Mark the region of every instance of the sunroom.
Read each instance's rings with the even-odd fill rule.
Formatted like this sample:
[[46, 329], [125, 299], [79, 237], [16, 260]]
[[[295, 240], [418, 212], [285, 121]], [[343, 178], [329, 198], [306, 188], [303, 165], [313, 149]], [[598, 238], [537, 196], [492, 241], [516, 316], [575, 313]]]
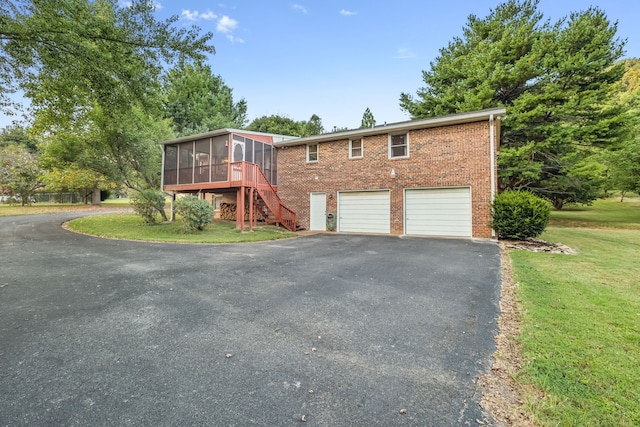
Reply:
[[[261, 198], [278, 222], [289, 228], [295, 225], [295, 214], [293, 220], [289, 216], [276, 194], [277, 178], [277, 151], [273, 143], [296, 138], [292, 136], [271, 134], [232, 129], [222, 129], [216, 131], [174, 139], [162, 142], [163, 154], [162, 177], [162, 190], [174, 194], [183, 193], [198, 193], [204, 198], [210, 200], [212, 194], [234, 198], [238, 212], [245, 212], [245, 206], [250, 206], [253, 214], [253, 202]], [[238, 213], [237, 221], [239, 228], [244, 228], [244, 216]], [[293, 221], [292, 225], [285, 221]]]

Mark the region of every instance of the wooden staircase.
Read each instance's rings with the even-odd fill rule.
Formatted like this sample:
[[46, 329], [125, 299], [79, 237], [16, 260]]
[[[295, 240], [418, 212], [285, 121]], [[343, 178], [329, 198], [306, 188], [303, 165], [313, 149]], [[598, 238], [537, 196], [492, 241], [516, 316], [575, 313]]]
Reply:
[[280, 224], [287, 229], [294, 232], [299, 230], [296, 220], [296, 213], [283, 204], [283, 203], [259, 166], [255, 164], [246, 162], [237, 162], [231, 164], [232, 184], [255, 189], [260, 201], [258, 204], [260, 210], [267, 222]]

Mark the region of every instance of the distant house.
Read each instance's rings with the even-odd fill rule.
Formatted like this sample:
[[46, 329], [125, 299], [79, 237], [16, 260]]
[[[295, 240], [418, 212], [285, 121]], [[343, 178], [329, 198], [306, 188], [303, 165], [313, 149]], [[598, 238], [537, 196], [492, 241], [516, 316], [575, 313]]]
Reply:
[[322, 231], [329, 229], [339, 232], [487, 238], [492, 237], [490, 205], [497, 188], [497, 153], [499, 145], [500, 119], [505, 116], [505, 109], [498, 108], [300, 138], [255, 133], [228, 129], [181, 139], [164, 142], [163, 189], [170, 192], [195, 192], [215, 194], [207, 197], [215, 203], [215, 197], [235, 198], [238, 226], [243, 228], [245, 216], [240, 215], [249, 205], [249, 218], [255, 220], [253, 213], [256, 208], [269, 213], [263, 216], [292, 230], [299, 228]]

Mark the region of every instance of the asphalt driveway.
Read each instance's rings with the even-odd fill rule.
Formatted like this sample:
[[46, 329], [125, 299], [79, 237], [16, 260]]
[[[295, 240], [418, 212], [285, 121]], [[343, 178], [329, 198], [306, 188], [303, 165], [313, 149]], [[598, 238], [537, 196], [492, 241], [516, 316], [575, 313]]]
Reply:
[[499, 254], [495, 244], [457, 240], [341, 235], [316, 235], [274, 242], [228, 245], [178, 245], [105, 240], [67, 232], [59, 225], [77, 213], [0, 218], [0, 426], [214, 426], [282, 426], [303, 425], [332, 426], [413, 426], [478, 425], [476, 420], [492, 422], [478, 405], [480, 394], [474, 380], [490, 368], [497, 326], [499, 286]]

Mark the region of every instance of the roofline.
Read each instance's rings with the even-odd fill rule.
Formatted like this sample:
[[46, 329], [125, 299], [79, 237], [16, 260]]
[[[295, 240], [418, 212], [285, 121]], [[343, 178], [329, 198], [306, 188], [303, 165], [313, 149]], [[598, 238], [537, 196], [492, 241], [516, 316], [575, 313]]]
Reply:
[[502, 118], [506, 117], [506, 108], [493, 108], [482, 110], [448, 115], [417, 120], [413, 120], [376, 126], [371, 128], [364, 128], [332, 133], [328, 133], [300, 138], [279, 142], [274, 142], [273, 146], [282, 147], [300, 145], [330, 141], [334, 141], [340, 139], [349, 139], [360, 137], [418, 129], [428, 128], [489, 120], [491, 116], [498, 118]]
[[161, 141], [160, 144], [164, 145], [190, 141], [218, 136], [233, 133], [238, 133], [251, 134], [261, 136], [266, 136], [279, 138], [286, 139], [297, 139], [298, 137], [289, 135], [285, 135], [261, 132], [246, 130], [230, 128], [224, 128], [203, 133], [185, 136], [180, 137], [168, 140]]

